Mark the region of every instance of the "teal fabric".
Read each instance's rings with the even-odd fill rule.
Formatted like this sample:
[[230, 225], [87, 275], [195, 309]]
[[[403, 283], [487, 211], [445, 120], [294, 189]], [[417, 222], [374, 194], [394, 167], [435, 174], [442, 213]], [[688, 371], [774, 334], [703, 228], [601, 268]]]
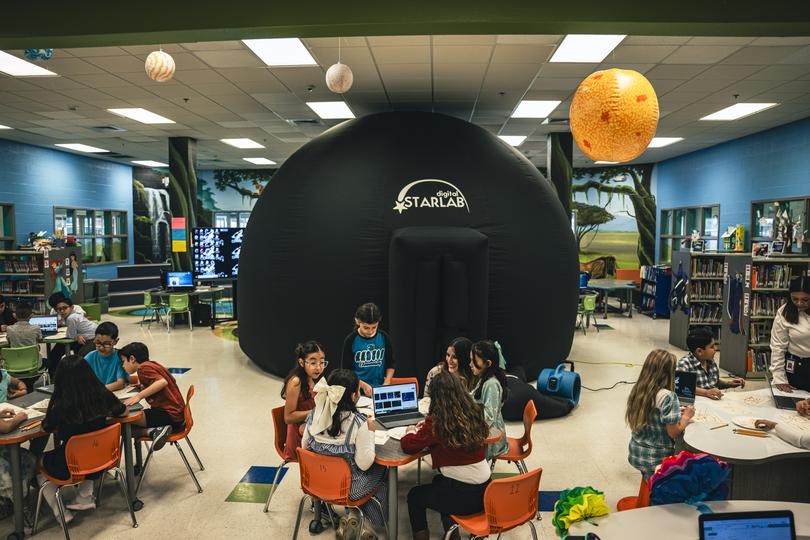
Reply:
[[10, 381], [10, 377], [6, 369], [0, 369], [0, 376], [2, 376], [2, 380], [0, 380], [0, 403], [5, 403], [8, 399], [8, 388]]
[[[504, 420], [502, 414], [502, 400], [503, 390], [498, 380], [494, 377], [490, 377], [483, 383], [481, 397], [479, 401], [483, 406], [484, 414], [486, 422], [490, 429], [494, 428], [501, 432], [502, 436], [499, 441], [487, 445], [486, 454], [486, 459], [491, 459], [508, 451], [509, 446], [506, 436], [506, 432]], [[477, 388], [473, 393], [477, 393]]]

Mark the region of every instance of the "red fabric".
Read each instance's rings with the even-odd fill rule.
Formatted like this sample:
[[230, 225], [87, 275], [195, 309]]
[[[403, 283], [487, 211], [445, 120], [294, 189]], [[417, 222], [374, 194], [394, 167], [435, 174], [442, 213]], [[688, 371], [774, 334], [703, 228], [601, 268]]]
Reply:
[[[285, 441], [284, 454], [284, 459], [288, 461], [297, 461], [296, 449], [302, 446], [302, 437], [299, 431], [299, 426], [305, 422], [299, 424], [287, 424], [287, 433]], [[304, 399], [303, 392], [299, 393], [299, 396], [295, 411], [308, 411], [315, 408], [314, 393], [310, 390], [308, 399]]]
[[179, 423], [184, 421], [184, 416], [185, 402], [174, 377], [168, 371], [165, 367], [158, 363], [150, 360], [144, 362], [139, 365], [137, 371], [140, 384], [144, 389], [161, 379], [165, 379], [169, 385], [155, 394], [146, 398], [147, 403], [153, 408], [161, 409], [166, 411], [173, 421]]
[[420, 429], [415, 433], [406, 435], [400, 440], [402, 449], [407, 453], [414, 454], [428, 448], [430, 451], [432, 464], [434, 469], [447, 466], [466, 465], [477, 463], [485, 459], [485, 446], [483, 445], [472, 451], [461, 448], [452, 448], [445, 445], [434, 433], [432, 427], [432, 417], [428, 416]]

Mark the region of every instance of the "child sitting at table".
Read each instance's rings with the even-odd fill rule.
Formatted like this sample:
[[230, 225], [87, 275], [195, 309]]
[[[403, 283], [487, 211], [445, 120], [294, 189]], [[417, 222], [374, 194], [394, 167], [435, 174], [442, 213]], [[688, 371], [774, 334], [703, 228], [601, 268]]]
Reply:
[[[107, 424], [107, 418], [111, 416], [123, 416], [127, 411], [123, 403], [99, 381], [85, 360], [76, 355], [68, 355], [59, 364], [56, 374], [53, 394], [50, 399], [42, 427], [44, 431], [54, 434], [54, 449], [43, 454], [41, 464], [48, 474], [58, 479], [66, 480], [71, 476], [67, 466], [65, 448], [70, 437], [103, 429]], [[68, 524], [75, 516], [71, 510], [84, 510], [96, 508], [93, 492], [93, 480], [99, 477], [102, 472], [90, 475], [77, 486], [77, 496], [74, 501], [67, 504], [64, 519]], [[43, 495], [58, 520], [59, 510], [55, 497], [57, 486], [49, 483], [43, 487]], [[47, 480], [43, 475], [39, 475], [39, 481], [42, 485]]]
[[185, 402], [174, 377], [165, 367], [149, 358], [149, 351], [145, 343], [133, 342], [123, 347], [119, 352], [123, 367], [128, 375], [137, 374], [141, 390], [123, 402], [127, 406], [133, 406], [144, 398], [151, 407], [144, 410], [143, 417], [133, 422], [136, 427], [133, 433], [135, 437], [148, 435], [153, 440], [152, 449], [156, 451], [162, 449], [170, 433], [182, 431], [185, 425]]
[[424, 397], [430, 397], [430, 390], [433, 378], [441, 372], [446, 371], [460, 377], [464, 386], [468, 391], [472, 389], [474, 385], [475, 378], [472, 373], [469, 361], [472, 342], [465, 337], [459, 337], [452, 340], [446, 350], [445, 358], [441, 361], [429, 371], [426, 377], [424, 393]]
[[666, 351], [657, 349], [650, 352], [646, 358], [637, 381], [633, 387], [627, 400], [626, 421], [632, 432], [629, 447], [629, 463], [641, 472], [645, 480], [649, 480], [663, 458], [674, 455], [674, 439], [681, 435], [694, 414], [694, 407], [686, 406], [681, 413], [679, 400], [674, 391], [676, 356]]
[[[382, 511], [387, 510], [387, 467], [375, 464], [375, 442], [372, 420], [357, 411], [356, 403], [360, 396], [360, 380], [355, 372], [345, 369], [332, 371], [327, 380], [321, 379], [314, 387], [316, 405], [307, 418], [302, 444], [303, 448], [318, 454], [342, 457], [348, 462], [352, 477], [349, 495], [350, 500], [359, 500], [372, 493], [382, 504]], [[375, 502], [370, 500], [360, 507], [369, 522], [377, 527], [385, 527], [385, 516]], [[358, 531], [350, 531], [355, 521], [347, 514], [341, 518], [337, 533], [343, 533], [343, 538], [359, 537]]]
[[97, 326], [93, 342], [95, 349], [84, 356], [85, 361], [89, 364], [99, 380], [112, 392], [122, 389], [129, 380], [129, 375], [124, 369], [115, 347], [118, 342], [118, 328], [113, 322], [103, 322]]
[[31, 305], [27, 303], [22, 303], [17, 305], [17, 309], [16, 314], [17, 320], [15, 324], [8, 326], [7, 331], [7, 339], [10, 347], [15, 348], [36, 345], [43, 341], [43, 337], [41, 329], [38, 325], [30, 325], [30, 319], [33, 311]]
[[351, 369], [359, 376], [361, 388], [364, 395], [371, 397], [372, 393], [372, 387], [390, 384], [395, 371], [394, 357], [390, 338], [387, 333], [378, 328], [382, 317], [379, 307], [373, 303], [367, 303], [358, 307], [355, 313], [354, 320], [356, 328], [344, 340], [340, 368]]
[[314, 393], [313, 389], [321, 377], [327, 365], [322, 345], [316, 341], [312, 340], [295, 346], [296, 365], [287, 376], [282, 387], [281, 396], [285, 400], [284, 411], [284, 420], [287, 430], [284, 453], [284, 459], [288, 461], [296, 459], [295, 450], [301, 446], [301, 438], [304, 428], [304, 424], [309, 413], [315, 406]]
[[475, 343], [472, 348], [470, 363], [471, 371], [478, 379], [477, 385], [472, 392], [475, 401], [483, 406], [484, 416], [488, 429], [497, 429], [501, 434], [500, 439], [496, 442], [488, 444], [486, 451], [487, 460], [492, 460], [496, 457], [507, 452], [509, 448], [502, 412], [502, 407], [507, 397], [508, 388], [505, 372], [505, 362], [497, 345], [490, 340], [483, 340]]
[[71, 299], [63, 296], [56, 299], [54, 308], [60, 318], [66, 326], [66, 338], [74, 340], [69, 346], [61, 343], [54, 344], [48, 355], [48, 369], [52, 378], [55, 374], [59, 361], [65, 354], [72, 352], [81, 356], [92, 350], [96, 327], [95, 323], [87, 319], [79, 307], [74, 305]]
[[[489, 433], [482, 409], [471, 397], [461, 378], [444, 371], [433, 377], [430, 408], [425, 421], [416, 426], [409, 426], [400, 442], [402, 449], [411, 454], [420, 452], [426, 448], [430, 450], [433, 468], [439, 471], [430, 484], [417, 486], [411, 489], [408, 494], [409, 517], [414, 540], [430, 540], [426, 511], [429, 508], [440, 512], [446, 533], [452, 524], [451, 515], [469, 515], [479, 513], [484, 509], [483, 496], [491, 476], [491, 470], [485, 459], [485, 441]], [[459, 539], [457, 529], [451, 538]]]
[[677, 370], [682, 371], [693, 372], [697, 373], [696, 395], [718, 400], [722, 398], [721, 389], [738, 387], [743, 388], [745, 384], [744, 379], [738, 377], [727, 379], [720, 378], [719, 369], [714, 359], [717, 349], [717, 344], [711, 329], [705, 326], [695, 326], [690, 329], [686, 340], [689, 353], [678, 361]]

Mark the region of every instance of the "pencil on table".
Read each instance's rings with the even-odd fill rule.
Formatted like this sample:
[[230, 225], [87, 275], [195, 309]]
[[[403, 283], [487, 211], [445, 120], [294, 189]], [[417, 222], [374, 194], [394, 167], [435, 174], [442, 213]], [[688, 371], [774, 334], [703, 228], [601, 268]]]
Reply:
[[33, 429], [41, 425], [42, 421], [43, 420], [37, 420], [27, 425], [20, 428], [21, 431], [25, 431]]
[[730, 424], [726, 423], [724, 424], [718, 425], [714, 427], [710, 428], [710, 430], [714, 430], [719, 429], [725, 427], [726, 427]]

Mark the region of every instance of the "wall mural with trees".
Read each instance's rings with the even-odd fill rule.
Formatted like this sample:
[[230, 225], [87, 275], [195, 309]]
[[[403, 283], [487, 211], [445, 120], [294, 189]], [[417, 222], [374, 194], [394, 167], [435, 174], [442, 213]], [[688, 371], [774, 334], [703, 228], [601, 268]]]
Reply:
[[224, 169], [216, 170], [198, 171], [198, 182], [197, 186], [200, 217], [209, 226], [214, 225], [214, 217], [216, 213], [227, 212], [250, 212], [275, 171], [271, 169]]
[[640, 265], [654, 265], [655, 249], [656, 202], [652, 182], [653, 164], [638, 164], [574, 169], [572, 191], [573, 207], [578, 213], [576, 234], [579, 244], [580, 260], [584, 262], [603, 256], [615, 256], [619, 268], [636, 268]]

